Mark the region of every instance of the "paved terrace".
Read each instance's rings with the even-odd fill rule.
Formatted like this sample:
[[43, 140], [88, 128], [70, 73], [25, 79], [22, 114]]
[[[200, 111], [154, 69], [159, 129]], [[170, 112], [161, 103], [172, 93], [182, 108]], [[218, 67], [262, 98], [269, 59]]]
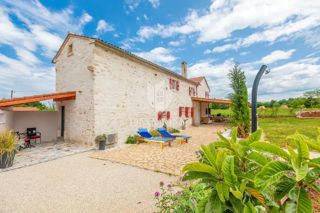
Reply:
[[150, 170], [179, 176], [181, 173], [181, 169], [187, 162], [197, 161], [196, 153], [199, 149], [201, 144], [207, 144], [217, 139], [216, 133], [225, 129], [226, 127], [222, 124], [213, 124], [209, 125], [202, 125], [198, 127], [191, 127], [185, 130], [178, 134], [188, 135], [192, 136], [188, 144], [181, 144], [174, 142], [171, 147], [165, 147], [161, 149], [159, 143], [145, 144], [146, 143], [140, 144], [128, 145], [122, 148], [103, 151], [96, 151], [89, 155], [93, 158], [115, 162], [138, 167]]

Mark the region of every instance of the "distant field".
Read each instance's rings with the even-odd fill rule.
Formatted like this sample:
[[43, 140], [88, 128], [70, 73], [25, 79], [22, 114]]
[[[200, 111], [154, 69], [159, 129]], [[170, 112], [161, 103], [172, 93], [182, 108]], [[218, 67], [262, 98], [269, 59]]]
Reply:
[[[300, 110], [299, 109], [295, 109], [287, 108], [289, 109], [277, 108], [267, 108], [263, 109], [258, 109], [258, 116], [261, 117], [294, 117], [296, 112]], [[232, 113], [233, 112], [229, 109], [211, 109], [211, 115], [216, 115], [220, 113], [221, 115], [226, 116], [230, 116]], [[305, 109], [303, 110], [308, 111], [318, 110], [320, 109]]]
[[320, 119], [301, 119], [293, 117], [278, 117], [276, 118], [261, 118], [258, 120], [258, 124], [260, 128], [262, 128], [267, 140], [273, 143], [278, 143], [276, 144], [284, 145], [286, 142], [286, 138], [287, 136], [295, 133], [296, 131], [305, 135], [312, 138], [316, 138], [318, 134], [317, 129], [320, 125]]
[[[297, 131], [308, 136], [309, 137], [316, 138], [317, 134], [317, 128], [320, 127], [320, 119], [301, 119], [294, 117], [297, 110], [287, 109], [281, 109], [279, 108], [276, 112], [271, 109], [262, 109], [264, 110], [259, 109], [258, 112], [259, 117], [258, 120], [258, 124], [259, 128], [262, 128], [267, 140], [273, 143], [277, 143], [283, 145], [286, 143], [286, 136], [293, 134]], [[224, 116], [229, 116], [233, 113], [228, 109], [226, 110], [211, 110], [211, 115], [216, 115], [219, 113]], [[307, 109], [310, 110], [316, 110], [314, 109]]]

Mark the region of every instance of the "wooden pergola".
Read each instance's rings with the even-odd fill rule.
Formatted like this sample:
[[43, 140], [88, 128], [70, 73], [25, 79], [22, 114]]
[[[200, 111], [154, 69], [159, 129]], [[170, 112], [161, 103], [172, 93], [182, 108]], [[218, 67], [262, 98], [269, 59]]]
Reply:
[[41, 101], [49, 100], [58, 101], [75, 100], [76, 98], [76, 92], [74, 91], [70, 91], [68, 92], [54, 93], [37, 95], [31, 96], [19, 97], [21, 98], [4, 99], [0, 100], [0, 107], [9, 107], [21, 104], [23, 104]]
[[202, 102], [209, 103], [224, 104], [228, 104], [228, 105], [232, 103], [230, 100], [224, 99], [219, 99], [213, 98], [215, 99], [206, 98], [192, 97], [192, 101]]

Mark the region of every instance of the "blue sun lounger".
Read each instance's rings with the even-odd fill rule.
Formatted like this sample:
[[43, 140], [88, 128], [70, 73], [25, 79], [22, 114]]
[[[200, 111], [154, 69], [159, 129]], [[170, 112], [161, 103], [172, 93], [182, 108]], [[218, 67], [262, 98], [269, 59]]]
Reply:
[[171, 146], [171, 142], [175, 139], [171, 138], [155, 137], [154, 137], [150, 134], [146, 128], [139, 128], [137, 132], [143, 139], [143, 141], [148, 143], [151, 142], [155, 142], [160, 143], [162, 150], [164, 146]]
[[158, 128], [158, 132], [160, 133], [162, 137], [167, 138], [172, 138], [180, 142], [180, 144], [184, 142], [187, 143], [189, 138], [191, 138], [191, 136], [181, 135], [175, 135], [170, 133], [164, 128]]

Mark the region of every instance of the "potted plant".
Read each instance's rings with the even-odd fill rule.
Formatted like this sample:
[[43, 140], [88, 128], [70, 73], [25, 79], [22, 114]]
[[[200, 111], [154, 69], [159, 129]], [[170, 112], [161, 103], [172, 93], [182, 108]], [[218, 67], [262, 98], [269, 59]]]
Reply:
[[99, 144], [99, 150], [105, 150], [106, 146], [106, 135], [104, 134], [100, 135], [99, 135], [95, 138], [95, 142]]
[[8, 130], [4, 130], [6, 131], [0, 132], [0, 167], [1, 169], [11, 167], [13, 164], [14, 159], [16, 151], [15, 146], [16, 142], [16, 138], [14, 134]]

